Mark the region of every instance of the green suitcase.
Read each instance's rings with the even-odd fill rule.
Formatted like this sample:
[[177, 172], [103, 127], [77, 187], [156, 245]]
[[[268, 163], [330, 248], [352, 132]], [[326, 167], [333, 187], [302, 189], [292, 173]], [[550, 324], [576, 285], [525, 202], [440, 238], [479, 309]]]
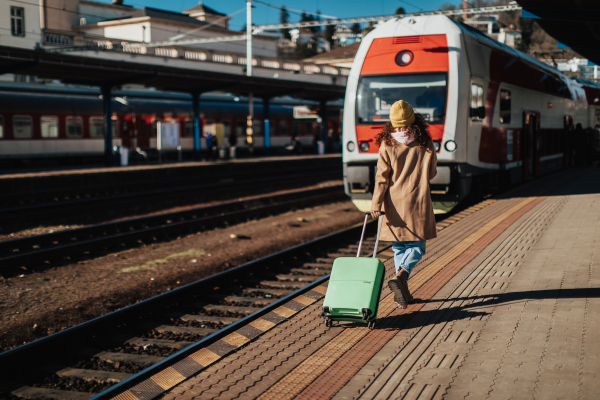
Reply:
[[340, 257], [334, 261], [324, 302], [322, 315], [325, 319], [327, 326], [331, 326], [333, 321], [349, 321], [367, 323], [369, 328], [373, 328], [376, 322], [379, 302], [385, 276], [385, 269], [383, 264], [376, 256], [383, 217], [379, 218], [377, 237], [372, 258], [360, 257], [361, 248], [367, 221], [371, 214], [367, 213], [365, 219], [356, 257]]

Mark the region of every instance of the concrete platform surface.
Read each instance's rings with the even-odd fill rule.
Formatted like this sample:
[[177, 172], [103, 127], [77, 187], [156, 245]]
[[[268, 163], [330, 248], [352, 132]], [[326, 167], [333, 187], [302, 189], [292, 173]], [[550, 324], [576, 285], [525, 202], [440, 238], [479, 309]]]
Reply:
[[[316, 302], [230, 355], [217, 361], [195, 376], [177, 385], [164, 395], [164, 399], [568, 399], [596, 399], [600, 390], [600, 223], [600, 169], [564, 171], [513, 190], [439, 232], [439, 237], [428, 242], [427, 254], [411, 275], [409, 286], [417, 302], [404, 311], [396, 308], [387, 285], [382, 295], [377, 327], [372, 331], [361, 325], [339, 324], [327, 329], [319, 316], [322, 300]], [[388, 277], [394, 272], [390, 251], [384, 248], [379, 257], [385, 258]]]

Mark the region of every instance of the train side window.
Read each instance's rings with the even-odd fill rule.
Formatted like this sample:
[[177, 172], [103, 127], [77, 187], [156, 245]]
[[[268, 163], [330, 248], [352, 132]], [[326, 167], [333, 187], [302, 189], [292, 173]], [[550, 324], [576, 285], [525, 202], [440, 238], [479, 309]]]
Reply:
[[500, 90], [500, 123], [506, 124], [510, 123], [511, 119], [511, 92], [507, 90]]
[[260, 136], [262, 135], [263, 129], [263, 121], [261, 120], [253, 120], [253, 135]]
[[293, 121], [293, 136], [295, 137], [299, 137], [301, 134], [301, 126], [300, 121]]
[[118, 137], [118, 119], [114, 117], [111, 120], [112, 136], [114, 137]]
[[313, 134], [313, 122], [311, 121], [306, 121], [305, 124], [305, 135], [308, 136], [312, 136]]
[[13, 116], [13, 138], [32, 138], [32, 118], [29, 116]]
[[184, 126], [184, 136], [189, 137], [193, 137], [194, 133], [194, 126], [193, 119], [191, 120], [186, 120]]
[[140, 126], [140, 135], [142, 136], [146, 136], [147, 134], [147, 123], [145, 119], [141, 119]]
[[220, 122], [223, 126], [223, 136], [225, 137], [229, 137], [231, 133], [231, 125], [230, 121], [226, 120], [223, 120]]
[[67, 117], [66, 120], [66, 132], [68, 137], [81, 137], [83, 132], [82, 127], [82, 118], [80, 117]]
[[280, 136], [289, 136], [289, 128], [288, 121], [286, 120], [280, 120], [279, 125], [279, 132]]
[[470, 115], [473, 121], [482, 121], [485, 117], [485, 109], [483, 101], [483, 87], [476, 84], [471, 84], [471, 100]]
[[103, 118], [101, 117], [90, 117], [89, 120], [90, 137], [102, 137], [104, 134], [104, 127]]
[[40, 118], [41, 128], [41, 134], [42, 138], [54, 138], [58, 137], [58, 130], [59, 132], [58, 123], [58, 117], [50, 116], [44, 116]]
[[0, 118], [0, 139], [4, 138], [4, 119], [1, 115]]
[[247, 122], [244, 120], [239, 120], [237, 121], [236, 122], [236, 136], [239, 137], [244, 137], [246, 134], [246, 130]]

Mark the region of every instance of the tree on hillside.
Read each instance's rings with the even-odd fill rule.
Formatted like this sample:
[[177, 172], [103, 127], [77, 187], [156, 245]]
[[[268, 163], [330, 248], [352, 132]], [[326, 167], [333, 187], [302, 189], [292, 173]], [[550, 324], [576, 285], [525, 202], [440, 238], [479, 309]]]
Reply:
[[[283, 5], [280, 12], [280, 16], [279, 20], [281, 24], [284, 24], [289, 22], [289, 14], [286, 7], [284, 6]], [[291, 39], [291, 36], [289, 32], [289, 29], [281, 29], [281, 33], [285, 39]]]
[[405, 14], [406, 13], [404, 8], [402, 7], [398, 7], [395, 12], [396, 15], [403, 14]]
[[324, 37], [330, 44], [330, 45], [332, 49], [334, 45], [334, 41], [333, 37], [335, 33], [336, 26], [334, 25], [327, 25], [325, 28], [324, 33]]
[[360, 33], [361, 32], [361, 28], [359, 23], [354, 23], [351, 27], [351, 29], [352, 33], [356, 35]]
[[532, 47], [532, 36], [535, 30], [535, 25], [537, 25], [533, 19], [527, 18], [519, 18], [518, 21], [519, 30], [521, 31], [521, 38], [516, 44], [516, 48], [521, 51], [526, 52]]
[[455, 4], [447, 2], [447, 3], [442, 4], [438, 9], [440, 11], [445, 11], [456, 10], [457, 8]]

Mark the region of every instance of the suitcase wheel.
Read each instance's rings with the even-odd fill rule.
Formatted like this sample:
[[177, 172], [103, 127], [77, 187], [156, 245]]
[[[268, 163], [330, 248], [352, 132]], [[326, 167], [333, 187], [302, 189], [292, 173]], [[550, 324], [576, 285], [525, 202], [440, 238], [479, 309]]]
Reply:
[[325, 321], [326, 328], [327, 327], [331, 327], [332, 325], [332, 320], [328, 318]]
[[362, 311], [363, 319], [364, 321], [368, 321], [369, 317], [371, 314], [372, 313], [370, 309], [367, 308], [363, 308]]
[[368, 328], [372, 330], [373, 328], [374, 330], [375, 325], [375, 321], [372, 321], [368, 322]]

